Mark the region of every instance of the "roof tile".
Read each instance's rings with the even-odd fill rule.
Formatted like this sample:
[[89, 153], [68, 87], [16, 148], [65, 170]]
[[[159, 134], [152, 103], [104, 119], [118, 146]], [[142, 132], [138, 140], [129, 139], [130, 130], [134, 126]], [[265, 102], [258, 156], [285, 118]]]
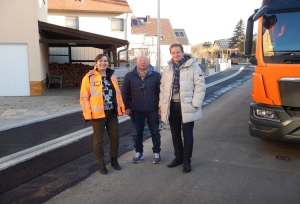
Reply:
[[131, 9], [129, 5], [126, 0], [48, 0], [48, 9], [51, 10], [57, 10], [74, 11], [78, 11], [99, 12], [106, 12], [113, 13], [111, 12], [122, 13], [132, 13]]
[[[161, 41], [161, 45], [170, 45], [174, 43], [179, 43], [176, 38], [171, 24], [170, 20], [165, 18], [161, 18], [160, 21], [160, 27], [161, 27], [160, 31], [162, 38], [163, 36], [163, 41]], [[131, 27], [131, 30], [132, 34], [144, 34], [147, 36], [157, 36], [157, 32], [158, 22], [157, 18], [150, 18], [150, 22], [145, 22], [145, 26], [141, 26]]]

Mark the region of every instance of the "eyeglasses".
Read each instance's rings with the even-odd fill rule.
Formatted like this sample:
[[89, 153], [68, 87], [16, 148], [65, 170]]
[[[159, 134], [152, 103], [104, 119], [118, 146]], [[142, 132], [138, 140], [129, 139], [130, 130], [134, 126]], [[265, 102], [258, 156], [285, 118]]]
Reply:
[[140, 89], [143, 90], [144, 90], [145, 86], [145, 83], [143, 83], [140, 85]]

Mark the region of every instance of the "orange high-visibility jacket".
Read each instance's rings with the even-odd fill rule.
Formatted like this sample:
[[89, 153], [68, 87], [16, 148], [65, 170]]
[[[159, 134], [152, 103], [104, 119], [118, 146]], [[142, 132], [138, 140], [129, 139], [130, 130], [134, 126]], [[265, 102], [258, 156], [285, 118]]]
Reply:
[[[82, 81], [80, 93], [80, 103], [82, 107], [83, 115], [86, 120], [96, 119], [105, 117], [104, 106], [103, 92], [102, 85], [102, 78], [101, 74], [97, 71], [95, 66], [94, 70], [89, 71], [83, 78]], [[115, 108], [118, 114], [122, 116], [125, 111], [125, 107], [122, 99], [121, 92], [119, 87], [118, 82], [113, 70], [107, 67], [107, 76], [109, 76], [115, 90], [115, 98], [117, 105]]]

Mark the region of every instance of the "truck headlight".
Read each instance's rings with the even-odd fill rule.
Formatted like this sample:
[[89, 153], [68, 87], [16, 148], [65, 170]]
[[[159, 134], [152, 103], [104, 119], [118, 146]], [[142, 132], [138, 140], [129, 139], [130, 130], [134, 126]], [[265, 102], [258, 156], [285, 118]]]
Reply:
[[270, 120], [278, 122], [280, 122], [279, 118], [276, 113], [275, 111], [261, 109], [253, 108], [253, 114], [255, 118], [262, 119]]

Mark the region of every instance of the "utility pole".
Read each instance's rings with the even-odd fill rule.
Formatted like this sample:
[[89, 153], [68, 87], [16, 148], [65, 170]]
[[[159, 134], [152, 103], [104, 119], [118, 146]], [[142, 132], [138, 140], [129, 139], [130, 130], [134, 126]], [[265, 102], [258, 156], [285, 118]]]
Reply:
[[159, 73], [160, 73], [160, 67], [161, 69], [160, 64], [160, 37], [161, 39], [160, 35], [161, 37], [160, 32], [160, 0], [157, 0], [157, 27], [158, 25], [157, 30], [157, 61], [156, 68]]

